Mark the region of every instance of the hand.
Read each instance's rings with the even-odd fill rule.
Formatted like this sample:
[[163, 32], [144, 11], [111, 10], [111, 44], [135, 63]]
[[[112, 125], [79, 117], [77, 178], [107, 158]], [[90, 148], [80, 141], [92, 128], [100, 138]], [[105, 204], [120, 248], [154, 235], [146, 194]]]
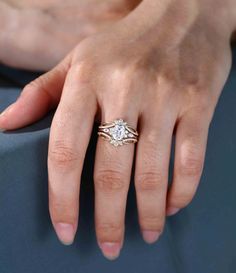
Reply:
[[[171, 215], [189, 204], [195, 194], [203, 168], [209, 126], [219, 97], [229, 72], [231, 64], [230, 37], [233, 31], [229, 16], [217, 15], [217, 4], [214, 14], [204, 14], [205, 10], [195, 1], [161, 4], [147, 0], [143, 2], [137, 10], [106, 31], [86, 39], [81, 43], [55, 68], [26, 86], [18, 99], [0, 118], [0, 127], [7, 129], [15, 129], [29, 124], [44, 116], [51, 109], [57, 107], [51, 126], [48, 157], [49, 185], [49, 200], [51, 219], [58, 236], [66, 245], [73, 241], [78, 223], [80, 180], [85, 155], [94, 121], [107, 122], [121, 117], [140, 132], [135, 161], [135, 184], [140, 226], [144, 239], [149, 243], [156, 241], [163, 230], [166, 214]], [[126, 202], [134, 154], [134, 144], [116, 147], [99, 137], [97, 145], [94, 174], [95, 190], [95, 223], [98, 242], [105, 256], [109, 258], [117, 257], [122, 246], [124, 235], [124, 221]], [[172, 135], [176, 131], [174, 171], [172, 184], [168, 192], [168, 172]]]
[[2, 30], [0, 34], [0, 62], [10, 66], [26, 69], [47, 71], [52, 68], [82, 40], [87, 37], [104, 29], [126, 15], [137, 6], [140, 0], [75, 0], [58, 0], [54, 1], [48, 0], [39, 1], [31, 0], [5, 0], [0, 2], [0, 23]]

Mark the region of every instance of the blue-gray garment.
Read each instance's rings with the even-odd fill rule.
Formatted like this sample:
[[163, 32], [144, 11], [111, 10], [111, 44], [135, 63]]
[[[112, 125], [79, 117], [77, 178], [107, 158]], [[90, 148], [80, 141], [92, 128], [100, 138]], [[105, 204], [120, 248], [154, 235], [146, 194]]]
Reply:
[[[94, 129], [83, 170], [80, 204], [80, 217], [79, 226], [75, 243], [71, 246], [64, 246], [58, 241], [51, 224], [48, 211], [47, 180], [47, 154], [49, 129], [53, 113], [31, 126], [11, 132], [0, 133], [0, 273], [119, 273], [123, 272], [148, 273], [236, 273], [236, 267], [236, 122], [236, 62], [234, 62], [231, 73], [219, 102], [210, 130], [204, 171], [197, 194], [190, 206], [183, 210], [175, 216], [168, 219], [166, 225], [164, 233], [158, 242], [151, 246], [146, 244], [142, 239], [139, 230], [134, 188], [132, 180], [128, 200], [125, 242], [124, 247], [119, 258], [113, 262], [106, 260], [97, 247], [94, 228], [94, 199], [93, 178], [92, 174], [96, 141], [96, 125]], [[22, 88], [9, 88], [12, 83], [21, 87], [37, 74], [0, 67], [2, 88], [0, 90], [0, 111], [16, 99]], [[173, 155], [170, 163], [173, 164]]]

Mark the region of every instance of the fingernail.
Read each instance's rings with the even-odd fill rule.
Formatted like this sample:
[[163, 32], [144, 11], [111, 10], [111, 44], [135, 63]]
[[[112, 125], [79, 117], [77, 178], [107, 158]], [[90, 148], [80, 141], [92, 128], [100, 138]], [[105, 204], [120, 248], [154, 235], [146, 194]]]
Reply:
[[155, 231], [151, 231], [146, 230], [142, 231], [143, 239], [144, 239], [146, 243], [152, 244], [152, 243], [156, 242], [160, 235], [160, 232]]
[[99, 243], [99, 247], [100, 247], [103, 253], [103, 254], [107, 259], [112, 260], [116, 259], [119, 256], [121, 247], [120, 243], [109, 242], [105, 242], [103, 243]]
[[56, 223], [55, 225], [55, 229], [58, 237], [61, 242], [65, 245], [71, 245], [73, 243], [75, 234], [75, 230], [73, 225], [72, 224], [64, 223]]
[[167, 216], [171, 216], [177, 213], [180, 209], [178, 208], [173, 207], [169, 207], [168, 209], [167, 207], [167, 213], [166, 211]]

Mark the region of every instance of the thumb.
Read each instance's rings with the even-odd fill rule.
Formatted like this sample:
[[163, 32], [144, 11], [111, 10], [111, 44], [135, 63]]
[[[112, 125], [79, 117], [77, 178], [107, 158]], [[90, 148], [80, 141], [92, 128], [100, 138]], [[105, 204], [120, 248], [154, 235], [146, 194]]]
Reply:
[[57, 106], [59, 102], [67, 72], [68, 72], [70, 64], [70, 54], [61, 62], [55, 68], [41, 76], [25, 86], [23, 90], [17, 100], [3, 111], [0, 116], [0, 128], [3, 130], [10, 130], [19, 128], [30, 124], [38, 120], [44, 116], [49, 111]]

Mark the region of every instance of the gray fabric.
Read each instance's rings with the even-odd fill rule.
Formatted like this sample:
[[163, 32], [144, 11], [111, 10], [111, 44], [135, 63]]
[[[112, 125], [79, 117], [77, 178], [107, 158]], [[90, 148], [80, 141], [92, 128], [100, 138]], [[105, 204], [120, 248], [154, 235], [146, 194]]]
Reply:
[[[47, 150], [49, 129], [53, 113], [31, 126], [11, 132], [0, 133], [0, 273], [73, 273], [77, 272], [86, 273], [102, 272], [107, 273], [133, 272], [138, 273], [144, 272], [151, 273], [157, 272], [164, 273], [234, 273], [236, 269], [236, 218], [235, 214], [236, 204], [236, 176], [235, 167], [236, 145], [236, 63], [234, 62], [233, 68], [218, 105], [210, 130], [205, 166], [199, 189], [191, 205], [175, 216], [168, 219], [166, 225], [164, 233], [158, 243], [151, 246], [144, 243], [139, 232], [134, 187], [132, 181], [128, 199], [128, 205], [126, 219], [126, 239], [121, 255], [116, 261], [110, 262], [103, 258], [96, 244], [93, 215], [94, 197], [92, 174], [94, 153], [96, 142], [96, 125], [93, 134], [87, 155], [82, 178], [80, 218], [79, 228], [75, 242], [72, 246], [67, 247], [60, 244], [51, 226], [48, 210], [47, 191]], [[6, 88], [0, 88], [0, 111], [14, 101], [19, 94], [20, 89]]]

